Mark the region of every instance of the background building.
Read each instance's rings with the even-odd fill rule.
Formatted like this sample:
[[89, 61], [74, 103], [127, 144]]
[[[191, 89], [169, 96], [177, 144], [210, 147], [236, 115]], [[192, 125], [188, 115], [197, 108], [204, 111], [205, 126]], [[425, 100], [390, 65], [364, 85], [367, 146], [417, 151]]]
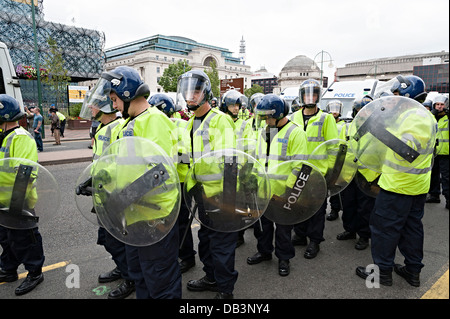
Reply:
[[105, 67], [108, 72], [121, 65], [126, 65], [134, 68], [139, 71], [143, 79], [150, 87], [151, 92], [163, 92], [163, 88], [158, 84], [159, 78], [163, 75], [164, 71], [168, 66], [181, 60], [186, 60], [190, 66], [194, 69], [204, 70], [209, 68], [212, 61], [215, 61], [219, 75], [219, 79], [225, 79], [244, 78], [244, 89], [250, 88], [251, 84], [251, 75], [250, 66], [241, 64], [241, 57], [233, 57], [233, 53], [227, 49], [207, 44], [200, 43], [188, 38], [177, 36], [167, 36], [158, 34], [153, 36], [117, 46], [106, 50], [106, 62]]
[[270, 94], [273, 92], [274, 88], [278, 87], [278, 78], [272, 73], [268, 72], [265, 68], [266, 67], [260, 67], [262, 68], [254, 72], [251, 78], [251, 84], [252, 86], [256, 84], [262, 87], [264, 91], [263, 93], [266, 94]]
[[[337, 68], [336, 73], [336, 81], [359, 80], [364, 80], [367, 78], [375, 78], [382, 81], [386, 81], [398, 75], [411, 75], [415, 74], [415, 67], [423, 67], [423, 74], [427, 74], [428, 81], [424, 79], [428, 86], [437, 86], [437, 83], [428, 82], [431, 80], [436, 82], [438, 77], [441, 84], [444, 80], [448, 85], [448, 70], [449, 52], [442, 51], [433, 53], [399, 56], [374, 59], [356, 62], [346, 64], [344, 68]], [[437, 73], [445, 74], [445, 64], [447, 64], [447, 77], [445, 80]], [[429, 71], [436, 72], [434, 75], [430, 75]], [[439, 67], [436, 65], [442, 65]]]
[[[304, 55], [299, 55], [288, 61], [282, 69], [279, 75], [278, 80], [278, 87], [274, 88], [274, 94], [279, 94], [287, 88], [292, 87], [299, 87], [304, 80], [311, 79], [315, 79], [320, 81], [321, 74], [320, 69], [314, 61]], [[323, 87], [327, 86], [328, 79], [325, 77], [323, 77]]]
[[[64, 67], [71, 78], [71, 82], [75, 85], [79, 82], [98, 78], [103, 70], [105, 59], [103, 50], [105, 40], [105, 36], [103, 32], [50, 22], [44, 19], [43, 8], [43, 0], [33, 0], [36, 6], [35, 11], [38, 56], [41, 67], [45, 60], [49, 57], [50, 48], [47, 42], [50, 37], [55, 40], [64, 60]], [[35, 67], [35, 61], [33, 27], [31, 1], [11, 0], [0, 0], [0, 41], [6, 44], [10, 52], [11, 58], [15, 67], [22, 66], [30, 66]], [[24, 102], [28, 103], [37, 102], [37, 81], [21, 79], [21, 85]], [[43, 100], [44, 104], [52, 102], [50, 92], [43, 87]]]

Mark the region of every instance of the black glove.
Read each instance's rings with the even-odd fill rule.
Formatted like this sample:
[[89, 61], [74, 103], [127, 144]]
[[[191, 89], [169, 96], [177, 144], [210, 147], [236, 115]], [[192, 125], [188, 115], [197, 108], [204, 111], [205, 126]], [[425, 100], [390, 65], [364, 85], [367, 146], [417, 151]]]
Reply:
[[88, 179], [80, 184], [76, 187], [76, 193], [77, 195], [92, 196], [92, 177], [89, 177]]

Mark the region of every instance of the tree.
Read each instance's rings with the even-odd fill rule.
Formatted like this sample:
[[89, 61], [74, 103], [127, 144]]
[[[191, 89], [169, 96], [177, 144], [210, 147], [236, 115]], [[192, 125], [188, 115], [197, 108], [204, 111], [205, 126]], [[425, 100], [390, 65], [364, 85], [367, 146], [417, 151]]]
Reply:
[[170, 64], [169, 67], [164, 70], [163, 74], [158, 83], [162, 87], [165, 92], [177, 92], [177, 85], [178, 77], [184, 73], [191, 70], [192, 68], [186, 60], [181, 60], [176, 63]]
[[256, 93], [263, 93], [264, 95], [264, 88], [257, 84], [254, 84], [251, 88], [247, 89], [244, 91], [244, 95], [248, 97], [250, 99], [251, 96]]
[[213, 94], [215, 97], [219, 97], [220, 95], [220, 82], [217, 67], [215, 60], [214, 60], [210, 62], [210, 64], [211, 70], [205, 70], [205, 72], [208, 76], [210, 80]]
[[63, 55], [56, 42], [53, 38], [49, 37], [47, 41], [50, 48], [50, 52], [44, 61], [43, 66], [48, 72], [48, 76], [43, 78], [43, 83], [47, 84], [51, 92], [51, 95], [55, 98], [57, 107], [64, 105], [67, 100], [67, 89], [70, 79], [68, 75], [68, 70], [64, 68], [64, 60]]

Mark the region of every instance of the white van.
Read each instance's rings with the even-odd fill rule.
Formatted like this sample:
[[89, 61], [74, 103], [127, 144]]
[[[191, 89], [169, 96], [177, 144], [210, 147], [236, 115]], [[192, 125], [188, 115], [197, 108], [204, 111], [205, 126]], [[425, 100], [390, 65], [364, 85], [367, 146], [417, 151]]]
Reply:
[[343, 104], [343, 111], [340, 118], [351, 118], [352, 110], [354, 101], [361, 98], [366, 95], [371, 95], [373, 98], [378, 81], [374, 79], [369, 79], [361, 81], [349, 81], [333, 82], [326, 90], [325, 88], [321, 98], [320, 107], [324, 111], [328, 102], [335, 99], [340, 100]]
[[15, 98], [23, 108], [23, 102], [22, 95], [20, 89], [20, 83], [15, 71], [8, 49], [5, 43], [0, 42], [0, 94], [7, 94]]
[[299, 90], [299, 86], [295, 86], [297, 87], [288, 87], [283, 90], [280, 94], [280, 97], [284, 99], [289, 105], [290, 109], [289, 114], [293, 113], [292, 112], [291, 108], [292, 102], [294, 99], [298, 98]]

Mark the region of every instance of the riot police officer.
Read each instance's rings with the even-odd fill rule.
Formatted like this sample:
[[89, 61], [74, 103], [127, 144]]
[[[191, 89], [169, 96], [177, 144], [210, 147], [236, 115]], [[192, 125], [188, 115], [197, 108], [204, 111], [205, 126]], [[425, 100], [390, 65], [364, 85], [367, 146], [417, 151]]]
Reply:
[[[104, 96], [92, 95], [88, 93], [85, 99], [79, 117], [87, 119], [92, 119], [101, 122], [94, 133], [93, 154], [93, 162], [99, 159], [103, 152], [115, 139], [120, 128], [124, 121], [122, 118], [117, 116], [117, 110], [113, 109], [109, 96]], [[100, 274], [98, 278], [99, 283], [105, 283], [114, 281], [121, 278], [125, 280], [108, 294], [108, 299], [121, 299], [125, 298], [135, 291], [135, 286], [128, 273], [128, 269], [125, 244], [117, 239], [106, 231], [104, 227], [99, 227], [98, 232], [97, 244], [103, 246], [111, 255], [112, 259], [116, 265], [114, 269], [108, 272]], [[76, 190], [78, 195], [82, 194], [93, 195], [86, 192], [86, 187], [89, 183], [85, 183]]]
[[[299, 89], [299, 103], [305, 107], [292, 114], [291, 119], [294, 123], [298, 124], [306, 133], [307, 137], [307, 142], [308, 154], [310, 154], [322, 143], [329, 140], [338, 138], [338, 133], [334, 117], [330, 114], [324, 112], [318, 107], [321, 97], [321, 87], [318, 81], [311, 79], [303, 81]], [[320, 243], [324, 240], [323, 233], [325, 225], [325, 218], [327, 203], [326, 198], [322, 206], [313, 217], [301, 223], [294, 226], [295, 233], [293, 237], [294, 245], [307, 245], [307, 237], [309, 237], [310, 241], [304, 254], [305, 258], [310, 259], [315, 258], [320, 249]], [[325, 176], [328, 166], [326, 162], [321, 163], [318, 161], [319, 168]]]
[[[360, 185], [376, 184], [376, 181], [380, 174], [372, 170], [359, 166], [355, 177], [347, 187], [340, 193], [342, 200], [343, 208], [342, 219], [344, 231], [338, 234], [336, 238], [339, 240], [355, 239], [358, 233], [359, 238], [354, 248], [358, 250], [363, 250], [367, 248], [369, 244], [370, 234], [369, 221], [375, 202], [375, 194], [364, 193], [360, 188], [357, 181], [361, 181]], [[354, 101], [352, 113], [353, 119], [362, 108], [373, 100], [369, 95]], [[350, 123], [346, 123], [341, 130], [340, 139], [344, 140], [348, 140], [351, 133], [348, 128]]]
[[[195, 258], [196, 252], [194, 248], [192, 232], [189, 221], [190, 212], [186, 205], [183, 192], [182, 195], [182, 200], [178, 218], [179, 226], [179, 237], [181, 241], [179, 251], [180, 267], [181, 273], [184, 273], [195, 266]], [[181, 185], [182, 190], [184, 186], [184, 181], [189, 168], [189, 158], [185, 159], [188, 156], [186, 146], [189, 142], [186, 138], [185, 134], [187, 121], [173, 119], [177, 129], [174, 133], [177, 136], [174, 136], [178, 141], [177, 169]], [[175, 105], [174, 101], [166, 94], [158, 93], [149, 98], [149, 103], [154, 107], [156, 107], [164, 113], [170, 118], [181, 109], [179, 106]]]
[[[257, 157], [267, 169], [271, 169], [284, 161], [296, 159], [297, 160], [305, 159], [307, 150], [306, 141], [306, 135], [304, 131], [286, 117], [289, 111], [289, 107], [285, 101], [276, 95], [272, 94], [268, 94], [263, 97], [256, 107], [255, 112], [257, 121], [265, 120], [267, 124], [266, 129], [260, 132], [257, 142]], [[274, 249], [273, 242], [275, 233], [275, 253], [279, 260], [278, 265], [278, 272], [280, 276], [287, 276], [290, 272], [290, 261], [295, 255], [295, 250], [291, 238], [291, 234], [293, 225], [284, 225], [275, 223], [262, 215], [261, 219], [262, 231], [255, 224], [254, 228], [255, 236], [258, 241], [257, 248], [258, 252], [252, 256], [247, 258], [247, 263], [251, 265], [257, 264], [263, 261], [272, 259], [272, 253]]]
[[436, 150], [436, 154], [431, 175], [431, 182], [429, 194], [426, 201], [428, 203], [440, 203], [439, 195], [441, 194], [440, 187], [442, 184], [442, 194], [444, 195], [446, 202], [445, 208], [449, 210], [449, 129], [448, 114], [449, 102], [448, 97], [441, 94], [436, 96], [432, 105], [432, 112], [435, 116], [436, 120], [438, 123], [438, 134], [437, 138], [438, 140]]
[[[171, 137], [171, 133], [175, 128], [174, 124], [159, 109], [150, 107], [147, 99], [150, 94], [150, 89], [142, 80], [138, 72], [131, 67], [121, 66], [110, 72], [103, 73], [92, 94], [104, 95], [109, 93], [114, 109], [119, 110], [125, 120], [118, 133], [117, 140], [132, 136], [147, 139], [158, 145], [166, 155], [172, 158], [173, 152], [177, 141]], [[181, 298], [181, 275], [178, 262], [178, 226], [176, 223], [162, 239], [150, 245], [137, 245], [125, 244], [129, 275], [135, 284], [136, 294], [137, 299], [151, 298], [156, 299], [176, 299]], [[151, 210], [150, 206], [141, 208]], [[159, 209], [167, 210], [163, 207]]]
[[[370, 219], [371, 241], [371, 250], [373, 262], [378, 268], [379, 283], [388, 286], [393, 285], [392, 270], [402, 277], [411, 285], [415, 287], [420, 287], [420, 274], [422, 267], [424, 234], [422, 221], [426, 196], [430, 186], [431, 167], [433, 154], [432, 150], [427, 152], [427, 144], [433, 139], [431, 135], [436, 130], [434, 119], [429, 120], [426, 113], [419, 109], [411, 110], [412, 120], [407, 118], [408, 112], [414, 105], [388, 97], [380, 99], [380, 103], [388, 102], [392, 105], [385, 107], [395, 111], [397, 107], [406, 109], [398, 109], [401, 115], [393, 119], [395, 127], [399, 128], [412, 126], [407, 135], [415, 134], [419, 138], [415, 140], [423, 150], [423, 160], [414, 169], [404, 170], [398, 170], [400, 161], [394, 150], [386, 153], [382, 167], [387, 173], [382, 172], [379, 182], [380, 191], [376, 198], [374, 210]], [[404, 77], [398, 77], [392, 88], [394, 94], [410, 98], [421, 103], [426, 98], [425, 85], [422, 79], [416, 76], [408, 76]], [[371, 273], [364, 267], [360, 266], [355, 269], [358, 276], [366, 280]], [[394, 262], [397, 247], [405, 259], [405, 266]]]
[[[335, 118], [339, 136], [346, 122], [343, 120], [341, 120], [341, 116], [343, 108], [343, 103], [338, 100], [330, 100], [326, 106], [325, 111], [333, 115], [334, 119]], [[340, 194], [335, 194], [337, 195], [330, 196], [329, 203], [330, 201], [331, 211], [327, 214], [326, 219], [330, 221], [336, 220], [339, 216], [339, 211], [342, 210]]]
[[[15, 295], [22, 295], [31, 291], [44, 280], [42, 269], [45, 259], [42, 240], [42, 237], [37, 227], [29, 229], [16, 229], [0, 226], [0, 244], [3, 250], [0, 259], [0, 282], [13, 282], [18, 280], [17, 270], [19, 265], [23, 264], [28, 273], [24, 281], [15, 290]], [[18, 121], [25, 115], [25, 111], [13, 97], [5, 94], [0, 94], [0, 159], [11, 158], [21, 158], [37, 162], [38, 158], [35, 140], [26, 130], [19, 126]], [[1, 166], [0, 171], [1, 178], [0, 186], [7, 179], [4, 174], [12, 175], [5, 166]], [[5, 192], [5, 186], [1, 192]], [[0, 196], [3, 200], [5, 196]], [[7, 197], [11, 197], [10, 193]]]
[[[186, 128], [191, 139], [189, 146], [192, 156], [192, 163], [196, 162], [201, 156], [213, 151], [225, 149], [232, 149], [236, 147], [234, 132], [234, 126], [231, 118], [216, 108], [211, 108], [209, 102], [212, 98], [211, 83], [208, 77], [203, 71], [191, 70], [180, 76], [178, 80], [177, 95], [177, 105], [181, 101], [185, 101], [189, 110], [194, 112], [194, 116], [189, 121]], [[207, 290], [217, 292], [215, 298], [222, 299], [233, 298], [234, 286], [238, 276], [235, 266], [235, 249], [237, 237], [237, 232], [221, 232], [208, 228], [202, 224], [198, 232], [199, 241], [198, 250], [200, 259], [204, 266], [205, 276], [197, 280], [189, 280], [186, 288], [191, 291], [203, 291]], [[203, 187], [208, 187], [203, 183]]]

